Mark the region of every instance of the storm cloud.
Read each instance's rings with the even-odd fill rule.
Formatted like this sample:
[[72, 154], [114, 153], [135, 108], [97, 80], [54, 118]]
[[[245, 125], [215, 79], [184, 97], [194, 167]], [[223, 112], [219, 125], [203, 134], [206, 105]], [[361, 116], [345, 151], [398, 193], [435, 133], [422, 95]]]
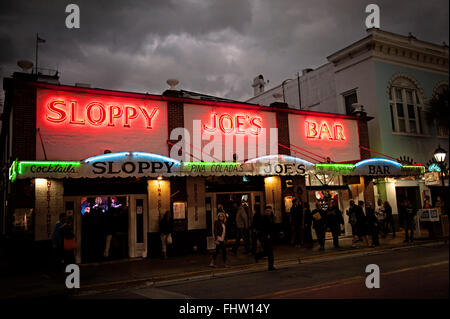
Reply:
[[[0, 1], [0, 64], [2, 75], [7, 76], [18, 69], [16, 61], [24, 58], [34, 62], [36, 32], [47, 41], [39, 48], [39, 67], [58, 69], [61, 74], [61, 83], [72, 85], [76, 82], [90, 83], [94, 87], [161, 94], [167, 87], [165, 81], [169, 78], [177, 78], [180, 82], [179, 88], [243, 101], [252, 95], [251, 83], [254, 76], [261, 74], [270, 80], [269, 87], [295, 75], [304, 68], [316, 67], [326, 63], [326, 56], [365, 36], [365, 6], [372, 2], [351, 0], [335, 1], [305, 1], [234, 0], [208, 1], [204, 0], [118, 1]], [[376, 1], [381, 10], [381, 29], [406, 35], [410, 32], [419, 39], [437, 43], [449, 42], [448, 0], [406, 1], [385, 1]], [[65, 8], [71, 2], [81, 7], [81, 29], [66, 29], [65, 24]]]

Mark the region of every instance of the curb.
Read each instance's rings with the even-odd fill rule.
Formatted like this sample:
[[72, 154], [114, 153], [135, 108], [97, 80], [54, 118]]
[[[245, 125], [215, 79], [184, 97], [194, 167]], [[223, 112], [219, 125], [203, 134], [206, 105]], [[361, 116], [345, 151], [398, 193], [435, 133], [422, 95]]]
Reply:
[[[261, 271], [266, 270], [267, 266], [266, 262], [262, 261], [257, 263], [242, 265], [238, 265], [220, 269], [199, 271], [158, 276], [113, 282], [86, 285], [78, 292], [74, 295], [80, 296], [84, 296], [102, 292], [114, 291], [125, 285], [128, 287], [141, 285], [159, 287], [173, 285], [181, 282], [205, 280]], [[405, 245], [392, 245], [375, 248], [357, 248], [354, 250], [346, 250], [335, 252], [310, 256], [275, 260], [275, 265], [282, 269], [305, 263], [327, 262], [325, 261], [340, 259], [379, 254], [389, 251], [408, 249], [420, 246], [433, 246], [446, 242], [443, 240], [435, 240], [435, 241], [423, 243], [419, 242]]]

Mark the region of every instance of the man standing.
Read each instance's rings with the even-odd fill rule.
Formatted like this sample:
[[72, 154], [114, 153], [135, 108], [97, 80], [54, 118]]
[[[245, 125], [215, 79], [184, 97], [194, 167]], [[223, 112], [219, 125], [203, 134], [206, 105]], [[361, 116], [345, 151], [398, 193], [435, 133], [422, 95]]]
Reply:
[[56, 272], [59, 272], [63, 263], [64, 255], [64, 245], [63, 228], [65, 224], [66, 214], [62, 212], [59, 216], [59, 220], [55, 223], [52, 234], [52, 241], [54, 257], [54, 267]]
[[261, 229], [262, 217], [259, 206], [255, 206], [255, 214], [253, 214], [252, 225], [252, 252], [253, 256], [256, 256], [256, 251], [258, 244], [258, 233]]
[[385, 219], [386, 217], [383, 203], [381, 199], [378, 199], [377, 204], [377, 206], [375, 214], [378, 221], [379, 231], [382, 232], [384, 239], [386, 236], [386, 230]]
[[325, 242], [326, 220], [326, 213], [322, 208], [319, 202], [316, 202], [316, 207], [312, 212], [313, 224], [320, 247], [319, 251], [323, 251], [324, 249]]
[[368, 247], [369, 245], [369, 241], [368, 237], [369, 233], [368, 221], [363, 209], [364, 203], [363, 201], [358, 201], [358, 205], [356, 207], [356, 216], [357, 220], [356, 227], [357, 233], [359, 238], [364, 239], [365, 242]]
[[265, 206], [264, 213], [261, 219], [261, 228], [257, 232], [257, 236], [260, 241], [264, 251], [263, 253], [257, 253], [255, 256], [255, 261], [258, 262], [258, 259], [262, 258], [264, 255], [268, 257], [268, 270], [271, 271], [275, 270], [274, 265], [273, 244], [272, 240], [274, 229], [274, 215], [271, 206]]
[[[415, 227], [414, 219], [417, 212], [417, 211], [412, 205], [410, 200], [407, 200], [407, 203], [405, 211], [405, 238], [404, 243], [408, 243], [408, 241], [413, 242], [414, 227]], [[410, 230], [410, 235], [409, 233]]]
[[312, 235], [312, 231], [311, 229], [313, 220], [312, 217], [312, 213], [310, 209], [309, 210], [309, 205], [308, 203], [304, 203], [306, 208], [305, 207], [304, 214], [304, 240], [305, 246], [306, 244], [308, 248], [312, 248], [313, 242]]
[[244, 240], [244, 245], [246, 253], [250, 253], [249, 241], [249, 237], [248, 233], [249, 227], [248, 216], [245, 208], [246, 204], [245, 202], [242, 202], [240, 206], [237, 211], [236, 218], [236, 225], [237, 229], [236, 236], [236, 241], [234, 246], [232, 250], [233, 254], [236, 254], [239, 246], [240, 244], [240, 239], [243, 238]]
[[357, 224], [356, 211], [356, 206], [354, 200], [350, 200], [349, 205], [350, 203], [350, 207], [348, 211], [347, 210], [347, 215], [349, 218], [349, 222], [352, 228], [352, 234], [353, 238], [352, 243], [352, 247], [354, 248], [356, 247], [355, 243], [358, 242], [359, 238], [357, 235], [356, 222]]
[[298, 246], [302, 244], [303, 243], [302, 232], [303, 208], [300, 202], [299, 202], [297, 198], [293, 199], [293, 204], [290, 211], [292, 226], [292, 237], [291, 244]]
[[339, 241], [340, 229], [340, 225], [344, 223], [342, 214], [340, 210], [336, 207], [335, 208], [334, 200], [330, 199], [328, 203], [328, 207], [326, 213], [326, 219], [327, 227], [331, 230], [333, 237], [333, 243], [335, 248], [340, 248]]

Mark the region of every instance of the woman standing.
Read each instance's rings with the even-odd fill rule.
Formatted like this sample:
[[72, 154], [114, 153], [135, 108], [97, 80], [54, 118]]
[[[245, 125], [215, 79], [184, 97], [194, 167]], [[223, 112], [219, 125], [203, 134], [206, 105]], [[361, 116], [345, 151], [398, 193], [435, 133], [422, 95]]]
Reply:
[[166, 211], [160, 222], [160, 234], [162, 246], [162, 250], [164, 259], [167, 259], [167, 245], [171, 245], [172, 243], [172, 233], [173, 229], [172, 222], [171, 220], [169, 211]]
[[385, 219], [385, 226], [384, 228], [385, 232], [385, 236], [389, 233], [392, 228], [393, 238], [397, 237], [396, 236], [395, 227], [393, 215], [392, 211], [392, 207], [390, 205], [388, 201], [385, 201], [383, 205], [384, 205]]
[[326, 220], [325, 222], [326, 214], [326, 213], [322, 208], [319, 202], [316, 202], [316, 207], [312, 212], [313, 224], [320, 247], [319, 251], [323, 251], [324, 250], [325, 242]]
[[222, 255], [225, 268], [229, 266], [226, 263], [226, 249], [225, 245], [226, 225], [225, 227], [226, 220], [225, 213], [223, 212], [219, 212], [218, 215], [218, 219], [214, 224], [214, 236], [216, 247], [215, 251], [213, 255], [209, 266], [212, 267], [216, 267], [215, 262], [216, 258], [220, 251], [222, 251]]

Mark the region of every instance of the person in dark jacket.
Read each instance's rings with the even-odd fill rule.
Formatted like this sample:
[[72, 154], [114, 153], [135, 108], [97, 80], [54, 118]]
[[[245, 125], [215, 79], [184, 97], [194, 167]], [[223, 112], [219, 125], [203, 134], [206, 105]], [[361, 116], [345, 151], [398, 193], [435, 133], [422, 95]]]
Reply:
[[290, 211], [291, 219], [292, 231], [292, 235], [291, 244], [294, 245], [302, 245], [303, 243], [302, 234], [302, 230], [303, 224], [302, 226], [303, 216], [303, 208], [301, 204], [297, 198], [293, 199], [293, 204]]
[[371, 204], [368, 200], [366, 203], [366, 215], [368, 223], [369, 232], [372, 236], [372, 243], [371, 247], [374, 247], [379, 246], [379, 224], [378, 226], [379, 221]]
[[59, 215], [59, 220], [55, 224], [52, 233], [52, 243], [53, 249], [54, 271], [59, 272], [63, 263], [64, 255], [64, 239], [63, 228], [65, 224], [66, 216], [65, 212]]
[[349, 223], [350, 223], [352, 230], [352, 234], [353, 238], [352, 243], [352, 247], [356, 247], [355, 244], [355, 243], [359, 241], [360, 238], [358, 236], [356, 224], [357, 222], [356, 213], [357, 215], [357, 207], [355, 204], [354, 200], [350, 200], [349, 205], [350, 203], [350, 207], [346, 214], [347, 214]]
[[319, 202], [316, 202], [316, 207], [312, 212], [312, 218], [313, 222], [312, 227], [314, 228], [320, 247], [320, 251], [324, 251], [325, 242], [326, 220], [326, 213], [322, 208]]
[[357, 206], [356, 207], [356, 218], [357, 220], [356, 225], [357, 235], [361, 238], [363, 238], [367, 246], [369, 246], [369, 241], [368, 236], [369, 232], [368, 221], [363, 209], [364, 202], [363, 201], [359, 201]]
[[326, 211], [326, 221], [327, 227], [331, 230], [333, 237], [333, 243], [335, 248], [340, 248], [339, 241], [340, 229], [340, 225], [345, 223], [344, 222], [342, 212], [335, 206], [333, 198], [328, 201], [328, 207]]
[[264, 256], [268, 256], [268, 270], [271, 271], [275, 270], [274, 264], [273, 245], [273, 235], [275, 226], [274, 221], [274, 215], [271, 206], [265, 206], [264, 213], [261, 219], [260, 227], [257, 231], [257, 236], [260, 241], [263, 248], [263, 253], [257, 253], [255, 256], [255, 261], [258, 262], [258, 260]]
[[226, 249], [225, 245], [226, 227], [226, 217], [224, 212], [219, 212], [218, 215], [218, 219], [215, 221], [214, 226], [214, 236], [216, 247], [215, 252], [213, 253], [211, 261], [209, 266], [212, 267], [216, 267], [215, 261], [217, 256], [220, 252], [221, 250], [224, 264], [225, 267], [228, 267], [227, 262]]
[[160, 234], [162, 246], [163, 257], [167, 260], [167, 245], [171, 245], [172, 243], [172, 238], [173, 226], [172, 221], [170, 217], [170, 212], [166, 211], [159, 224]]
[[385, 201], [383, 205], [384, 209], [385, 217], [385, 223], [384, 227], [385, 233], [385, 237], [390, 231], [390, 229], [392, 229], [393, 237], [394, 239], [396, 236], [395, 227], [393, 215], [392, 211], [392, 207], [390, 205], [388, 201]]
[[406, 211], [407, 201], [405, 200], [401, 200], [398, 204], [399, 225], [405, 229], [406, 229], [405, 220], [406, 215]]
[[248, 253], [250, 252], [250, 247], [248, 231], [249, 231], [249, 224], [247, 211], [248, 207], [246, 202], [242, 201], [240, 206], [237, 210], [235, 221], [236, 221], [236, 239], [235, 244], [231, 252], [236, 256], [238, 248], [239, 247], [241, 238], [243, 238], [244, 242], [245, 252]]
[[407, 243], [408, 241], [413, 242], [415, 222], [415, 217], [417, 213], [417, 209], [415, 209], [412, 205], [410, 200], [405, 201], [407, 204], [405, 208], [405, 215], [404, 219], [405, 225], [405, 238], [404, 242]]
[[73, 217], [69, 215], [66, 219], [66, 223], [62, 226], [61, 230], [63, 235], [64, 241], [64, 265], [66, 266], [70, 264], [75, 264], [75, 255], [76, 243], [75, 236], [73, 230]]
[[251, 227], [251, 231], [252, 235], [251, 238], [252, 244], [251, 251], [254, 256], [256, 255], [258, 238], [257, 234], [258, 232], [261, 228], [261, 222], [262, 216], [259, 207], [255, 206], [255, 212], [252, 219]]
[[312, 217], [312, 213], [310, 209], [309, 208], [309, 204], [305, 202], [304, 218], [304, 243], [310, 248], [312, 248], [313, 243], [312, 236], [312, 221], [313, 223]]

